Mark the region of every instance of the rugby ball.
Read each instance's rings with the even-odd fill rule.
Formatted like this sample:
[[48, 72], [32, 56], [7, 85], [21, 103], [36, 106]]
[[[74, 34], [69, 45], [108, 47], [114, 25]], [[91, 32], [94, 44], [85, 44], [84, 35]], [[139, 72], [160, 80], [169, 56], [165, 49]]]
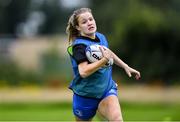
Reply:
[[[101, 59], [103, 57], [102, 53], [100, 49], [100, 45], [96, 44], [95, 44], [88, 46], [86, 49], [86, 56], [90, 63], [91, 62], [92, 63], [97, 61]], [[105, 66], [109, 66], [113, 65], [113, 59], [111, 58]]]

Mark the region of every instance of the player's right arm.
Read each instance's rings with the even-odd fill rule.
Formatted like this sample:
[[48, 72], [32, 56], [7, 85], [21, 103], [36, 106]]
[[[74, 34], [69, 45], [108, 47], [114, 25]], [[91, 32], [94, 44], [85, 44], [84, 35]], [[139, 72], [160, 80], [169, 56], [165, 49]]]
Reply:
[[108, 61], [104, 56], [102, 59], [93, 63], [88, 63], [87, 61], [83, 62], [78, 65], [79, 73], [82, 78], [85, 78], [97, 71], [98, 69], [105, 65]]
[[[108, 61], [107, 57], [103, 57], [102, 59], [93, 63], [89, 63], [85, 53], [86, 46], [81, 44], [74, 46], [73, 49], [73, 56], [75, 59], [78, 65], [78, 67], [79, 73], [82, 78], [85, 78], [97, 71], [98, 69], [105, 65]], [[108, 54], [105, 54], [108, 56], [109, 54], [108, 50], [107, 52], [106, 50], [104, 53], [108, 53]]]

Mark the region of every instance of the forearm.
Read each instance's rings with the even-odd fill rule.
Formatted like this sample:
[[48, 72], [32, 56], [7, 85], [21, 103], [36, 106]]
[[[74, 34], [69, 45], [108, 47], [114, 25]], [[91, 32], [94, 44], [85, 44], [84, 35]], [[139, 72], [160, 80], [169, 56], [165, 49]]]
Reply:
[[111, 52], [113, 56], [114, 63], [120, 67], [125, 68], [129, 67], [126, 63], [121, 60], [116, 54], [111, 51]]
[[123, 68], [129, 77], [131, 77], [133, 73], [134, 75], [135, 73], [135, 78], [138, 80], [141, 76], [140, 77], [140, 72], [139, 72], [136, 70], [130, 67], [125, 63], [116, 55], [112, 52], [113, 54], [114, 63], [119, 66]]
[[82, 78], [83, 76], [83, 78], [87, 77], [95, 72], [100, 68], [106, 64], [108, 60], [106, 58], [102, 58], [102, 59], [93, 63], [88, 64], [88, 62], [84, 62], [78, 65], [79, 72]]
[[120, 67], [124, 68], [128, 68], [129, 66], [124, 62], [112, 51], [110, 49], [106, 47], [103, 47], [110, 52], [114, 61], [114, 64], [118, 65]]
[[133, 74], [135, 74], [135, 77], [137, 80], [141, 77], [140, 72], [130, 67], [124, 62], [114, 53], [110, 50], [111, 49], [105, 48], [107, 49], [111, 52], [114, 62], [114, 63], [120, 67], [122, 67], [130, 78], [132, 75]]

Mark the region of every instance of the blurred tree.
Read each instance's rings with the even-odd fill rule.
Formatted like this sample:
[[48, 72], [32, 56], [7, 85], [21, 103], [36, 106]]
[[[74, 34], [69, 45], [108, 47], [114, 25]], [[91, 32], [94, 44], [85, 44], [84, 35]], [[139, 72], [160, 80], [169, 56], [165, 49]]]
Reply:
[[9, 0], [5, 1], [1, 1], [0, 4], [0, 34], [3, 35], [7, 35], [7, 34], [11, 35], [15, 35], [16, 31], [16, 29], [17, 25], [25, 20], [28, 13], [29, 13], [28, 9], [30, 1], [30, 0], [23, 1], [21, 0]]
[[54, 44], [51, 48], [41, 55], [41, 71], [40, 71], [42, 75], [44, 80], [44, 84], [47, 85], [58, 87], [58, 86], [63, 84], [68, 83], [70, 83], [66, 81], [72, 81], [68, 78], [70, 78], [70, 75], [68, 74], [70, 67], [69, 68], [67, 64], [69, 63], [59, 52], [59, 50], [57, 46], [59, 44], [55, 43]]
[[[111, 49], [130, 65], [138, 69], [142, 72], [142, 81], [150, 81], [157, 80], [166, 81], [167, 84], [172, 81], [180, 81], [180, 64], [179, 66], [180, 59], [179, 55], [180, 51], [180, 35], [179, 37], [180, 29], [180, 0], [150, 0], [115, 0], [111, 1], [107, 0], [92, 0], [89, 1], [98, 26], [98, 31], [105, 33], [109, 40]], [[37, 31], [37, 34], [51, 34], [64, 33], [69, 14], [76, 8], [67, 9], [63, 8], [60, 4], [59, 0], [24, 0], [26, 1], [18, 0], [0, 0], [0, 35], [5, 35], [9, 34], [15, 36], [19, 26], [21, 23], [23, 25], [22, 29], [27, 25], [28, 21], [31, 16], [32, 12], [39, 12], [42, 14], [35, 14], [43, 16], [44, 20], [41, 25], [31, 31], [26, 31], [33, 28], [31, 24], [24, 29], [27, 33]]]
[[64, 19], [67, 14], [64, 10], [63, 12], [63, 10], [59, 4], [59, 1], [58, 0], [54, 0], [53, 2], [52, 0], [50, 4], [48, 1], [47, 1], [42, 4], [39, 9], [40, 9], [41, 12], [42, 10], [45, 15], [46, 19], [45, 18], [45, 22], [44, 24], [40, 30], [40, 33], [43, 34], [56, 34], [62, 32], [66, 31], [65, 30], [65, 26], [66, 20]]
[[98, 27], [104, 31], [108, 36], [111, 48], [124, 60], [130, 65], [140, 70], [142, 74], [142, 81], [161, 81], [167, 84], [171, 84], [180, 80], [180, 67], [178, 63], [180, 59], [178, 55], [180, 52], [180, 37], [178, 33], [180, 32], [180, 25], [179, 23], [180, 19], [178, 6], [180, 2], [173, 0], [164, 1], [160, 0], [150, 2], [146, 0], [136, 0], [138, 1], [129, 0], [123, 1], [125, 0], [118, 1], [94, 1], [93, 8], [97, 22]]
[[135, 66], [139, 64], [138, 69], [142, 70], [143, 80], [155, 81], [154, 80], [164, 81], [165, 84], [169, 84], [173, 82], [178, 81], [180, 68], [177, 62], [179, 62], [178, 53], [179, 46], [174, 45], [179, 45], [180, 41], [180, 37], [178, 33], [180, 30], [175, 27], [180, 25], [174, 25], [173, 22], [175, 18], [178, 20], [178, 15], [170, 16], [174, 12], [169, 9], [169, 13], [165, 13], [159, 8], [152, 8], [146, 5], [140, 4], [136, 6], [136, 8], [134, 4], [130, 7], [131, 9], [127, 15], [130, 19], [125, 19], [123, 25], [126, 31], [121, 37], [123, 41], [121, 45], [119, 45], [120, 49], [124, 50], [124, 55], [129, 62], [131, 64]]
[[[25, 33], [45, 34], [55, 34], [65, 32], [65, 29], [66, 25], [64, 24], [67, 20], [65, 19], [68, 14], [69, 10], [64, 10], [60, 4], [59, 0], [53, 0], [55, 1], [49, 0], [45, 0], [37, 2], [36, 0], [28, 0], [24, 1], [18, 0], [7, 0], [7, 2], [3, 1], [0, 2], [0, 26], [1, 26], [0, 30], [0, 34], [3, 35], [12, 35], [14, 36], [24, 34], [29, 35]], [[40, 17], [41, 20], [36, 20], [39, 18], [32, 18], [33, 12]], [[43, 24], [40, 26], [36, 22], [38, 21], [43, 21], [39, 24]], [[31, 32], [33, 31], [38, 31], [36, 32]], [[36, 27], [33, 26], [38, 26]], [[38, 28], [36, 29], [33, 28]]]
[[91, 0], [91, 6], [90, 6], [93, 12], [94, 17], [95, 17], [98, 29], [98, 31], [105, 33], [112, 34], [113, 27], [114, 21], [115, 19], [116, 21], [117, 15], [121, 15], [117, 13], [122, 13], [122, 9], [123, 7], [126, 3], [126, 1], [124, 0], [118, 1], [120, 0], [115, 0], [111, 1], [107, 0]]

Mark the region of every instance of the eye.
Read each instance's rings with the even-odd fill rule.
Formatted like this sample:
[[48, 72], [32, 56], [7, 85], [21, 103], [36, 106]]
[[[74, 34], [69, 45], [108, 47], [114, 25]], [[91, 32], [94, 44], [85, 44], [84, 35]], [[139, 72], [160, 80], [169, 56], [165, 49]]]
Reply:
[[93, 21], [93, 20], [92, 16], [90, 19], [89, 17], [89, 21]]
[[88, 21], [86, 20], [84, 20], [80, 23], [84, 24]]
[[82, 24], [85, 24], [86, 22], [87, 21], [83, 21]]

